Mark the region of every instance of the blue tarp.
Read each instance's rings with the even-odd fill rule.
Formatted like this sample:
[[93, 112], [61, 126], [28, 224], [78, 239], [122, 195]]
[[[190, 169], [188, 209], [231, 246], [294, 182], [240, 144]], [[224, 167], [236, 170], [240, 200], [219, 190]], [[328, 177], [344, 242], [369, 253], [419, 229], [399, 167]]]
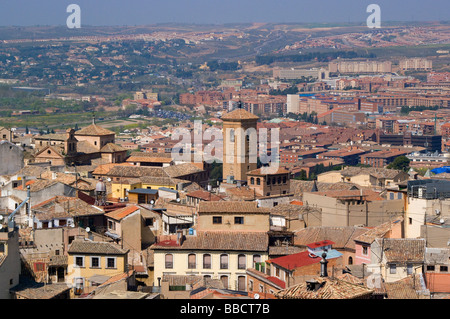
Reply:
[[445, 166], [437, 168], [431, 170], [431, 172], [435, 174], [446, 173], [450, 173], [450, 166]]

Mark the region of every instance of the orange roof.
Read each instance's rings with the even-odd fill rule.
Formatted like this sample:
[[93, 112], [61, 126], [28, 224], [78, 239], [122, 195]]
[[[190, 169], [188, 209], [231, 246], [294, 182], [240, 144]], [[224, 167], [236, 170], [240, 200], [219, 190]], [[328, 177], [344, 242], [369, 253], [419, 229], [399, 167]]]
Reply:
[[138, 210], [140, 208], [134, 205], [130, 205], [132, 206], [129, 206], [115, 210], [106, 214], [105, 215], [105, 216], [119, 221], [120, 220], [124, 218]]
[[[31, 185], [32, 184], [36, 182], [36, 180], [31, 180], [27, 182], [26, 182], [25, 186]], [[20, 190], [24, 190], [22, 183], [21, 185], [20, 185], [15, 189]]]

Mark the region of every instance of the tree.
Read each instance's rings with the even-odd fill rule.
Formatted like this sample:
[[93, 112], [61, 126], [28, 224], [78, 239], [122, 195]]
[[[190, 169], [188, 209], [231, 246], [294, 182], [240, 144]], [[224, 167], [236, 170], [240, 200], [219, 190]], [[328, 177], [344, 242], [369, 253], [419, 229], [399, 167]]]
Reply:
[[409, 168], [410, 160], [405, 156], [400, 156], [396, 158], [395, 158], [393, 162], [386, 167], [389, 169], [393, 169], [402, 170], [406, 172]]

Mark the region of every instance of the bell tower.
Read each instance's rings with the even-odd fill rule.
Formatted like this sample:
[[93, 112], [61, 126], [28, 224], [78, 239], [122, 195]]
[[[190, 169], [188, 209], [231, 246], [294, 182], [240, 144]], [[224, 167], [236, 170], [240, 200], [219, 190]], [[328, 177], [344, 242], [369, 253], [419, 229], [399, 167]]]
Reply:
[[257, 124], [259, 117], [243, 109], [239, 101], [238, 108], [226, 114], [222, 117], [223, 123], [223, 180], [227, 183], [232, 183], [235, 181], [242, 183], [247, 183], [247, 172], [257, 168]]

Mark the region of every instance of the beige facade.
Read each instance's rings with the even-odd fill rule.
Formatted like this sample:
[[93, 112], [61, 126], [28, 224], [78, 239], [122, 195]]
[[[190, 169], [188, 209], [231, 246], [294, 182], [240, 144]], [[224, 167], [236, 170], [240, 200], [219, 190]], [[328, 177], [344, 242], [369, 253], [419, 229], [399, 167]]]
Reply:
[[403, 199], [395, 200], [369, 200], [356, 196], [342, 197], [338, 198], [310, 193], [303, 193], [303, 202], [315, 208], [321, 209], [322, 213], [322, 226], [347, 226], [364, 225], [370, 227], [376, 226], [392, 219], [398, 216], [402, 216], [404, 211], [404, 203]]
[[[159, 278], [161, 278], [165, 275], [195, 275], [222, 280], [226, 288], [238, 290], [238, 283], [240, 280], [239, 276], [247, 281], [246, 268], [254, 268], [254, 262], [265, 262], [268, 258], [267, 252], [252, 251], [229, 251], [225, 250], [221, 251], [208, 250], [204, 251], [175, 251], [169, 249], [165, 250], [155, 250], [154, 257], [154, 282], [157, 283]], [[166, 263], [166, 256], [171, 254], [172, 265]], [[209, 262], [205, 264], [203, 260], [208, 260]], [[190, 264], [190, 260], [195, 262]]]
[[66, 283], [74, 288], [71, 292], [71, 296], [92, 291], [95, 288], [91, 284], [90, 278], [95, 275], [100, 276], [112, 277], [120, 274], [126, 272], [128, 267], [127, 262], [127, 257], [128, 251], [122, 249], [118, 246], [110, 243], [95, 242], [80, 240], [76, 240], [71, 245], [68, 252], [68, 266], [66, 279]]

